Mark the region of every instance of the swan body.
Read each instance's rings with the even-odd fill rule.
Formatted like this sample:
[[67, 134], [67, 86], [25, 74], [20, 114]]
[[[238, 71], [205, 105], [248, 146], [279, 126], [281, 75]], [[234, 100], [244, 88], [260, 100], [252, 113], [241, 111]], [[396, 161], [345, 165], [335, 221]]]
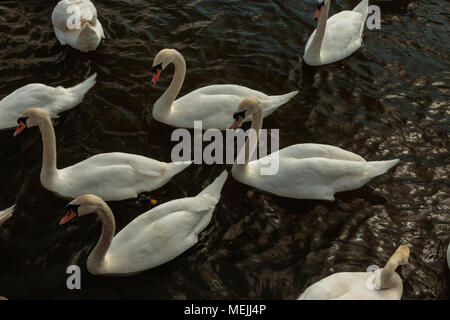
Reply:
[[5, 210], [1, 211], [0, 212], [0, 226], [7, 220], [11, 217], [15, 209], [15, 205]]
[[[334, 193], [356, 189], [361, 187], [375, 177], [384, 173], [399, 162], [398, 159], [386, 161], [366, 161], [358, 155], [334, 146], [318, 144], [296, 144], [280, 150], [260, 159], [249, 161], [251, 151], [245, 153], [246, 159], [245, 164], [234, 163], [232, 173], [235, 179], [243, 183], [264, 191], [280, 196], [298, 199], [310, 199], [334, 201]], [[241, 112], [245, 110], [248, 116], [253, 115], [252, 124], [252, 129], [258, 133], [262, 126], [261, 110], [257, 99], [251, 98], [243, 101], [237, 110]], [[262, 169], [268, 167], [267, 163], [278, 163], [278, 171], [271, 175], [261, 175]], [[245, 148], [249, 147], [247, 139]], [[241, 116], [235, 122], [241, 121]], [[237, 127], [236, 123], [233, 127]]]
[[170, 201], [140, 215], [123, 229], [114, 237], [115, 227], [113, 214], [107, 205], [100, 198], [90, 195], [86, 195], [72, 201], [67, 208], [69, 213], [60, 221], [62, 225], [78, 216], [94, 212], [99, 216], [103, 224], [102, 234], [96, 246], [89, 256], [87, 263], [88, 270], [91, 274], [116, 275], [132, 275], [148, 269], [156, 267], [169, 261], [180, 255], [198, 242], [198, 235], [209, 223], [216, 205], [220, 198], [221, 190], [227, 178], [227, 174], [225, 170], [212, 184], [195, 197], [189, 197]]
[[178, 162], [168, 163], [162, 162], [138, 155], [117, 152], [100, 154], [91, 157], [72, 166], [62, 169], [56, 169], [56, 139], [52, 123], [46, 112], [41, 109], [30, 109], [24, 113], [18, 121], [19, 127], [14, 135], [18, 134], [27, 127], [39, 126], [43, 139], [43, 161], [41, 173], [41, 183], [45, 188], [54, 192], [64, 198], [75, 198], [88, 192], [99, 196], [108, 201], [117, 201], [137, 197], [139, 193], [152, 191], [164, 185], [177, 174], [187, 168], [193, 162]]
[[153, 83], [156, 83], [159, 78], [161, 72], [171, 63], [175, 65], [175, 75], [169, 87], [166, 91], [156, 102], [153, 109], [153, 118], [159, 121], [175, 127], [194, 128], [194, 121], [202, 121], [202, 129], [215, 129], [224, 130], [230, 127], [232, 120], [230, 116], [236, 106], [244, 99], [250, 96], [258, 97], [262, 105], [264, 116], [268, 116], [280, 106], [286, 103], [296, 95], [298, 95], [298, 90], [284, 95], [274, 96], [269, 96], [264, 93], [242, 86], [229, 84], [221, 85], [212, 85], [200, 88], [176, 100], [175, 100], [180, 90], [184, 80], [186, 72], [186, 66], [184, 58], [178, 51], [170, 49], [164, 49], [158, 53], [154, 60], [153, 69]]
[[16, 90], [12, 93], [4, 98], [0, 102], [0, 129], [7, 129], [17, 127], [17, 119], [22, 113], [31, 108], [42, 108], [48, 113], [51, 118], [57, 118], [59, 113], [63, 112], [72, 108], [81, 103], [85, 95], [96, 83], [96, 73], [84, 81], [76, 86], [69, 88], [47, 86], [43, 84], [30, 84]]
[[[97, 17], [97, 12], [95, 7], [91, 1], [87, 0], [63, 0], [58, 2], [52, 13], [52, 21], [55, 33], [57, 38], [62, 45], [68, 45], [80, 51], [85, 52], [91, 51], [96, 49], [103, 38], [105, 38], [103, 29], [101, 24]], [[76, 25], [78, 19], [79, 25]]]
[[362, 44], [362, 35], [368, 12], [369, 0], [364, 0], [351, 11], [346, 10], [338, 13], [328, 19], [329, 8], [331, 0], [325, 0], [324, 8], [316, 10], [316, 17], [320, 16], [317, 29], [313, 32], [309, 39], [305, 48], [304, 60], [308, 65], [317, 66], [333, 63], [348, 57], [360, 48]]
[[342, 272], [333, 274], [308, 287], [298, 298], [298, 300], [400, 300], [403, 292], [403, 286], [401, 276], [395, 271], [398, 266], [407, 263], [410, 252], [408, 246], [400, 246], [381, 271], [369, 272]]

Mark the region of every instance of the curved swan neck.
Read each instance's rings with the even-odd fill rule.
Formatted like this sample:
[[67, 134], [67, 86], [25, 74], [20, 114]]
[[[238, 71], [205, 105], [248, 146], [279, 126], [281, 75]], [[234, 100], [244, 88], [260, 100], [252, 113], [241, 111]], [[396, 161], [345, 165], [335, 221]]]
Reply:
[[308, 54], [316, 56], [320, 56], [320, 54], [321, 48], [325, 33], [328, 18], [329, 14], [329, 9], [331, 0], [327, 0], [325, 4], [322, 12], [319, 18], [318, 25], [316, 31], [315, 36], [310, 45], [308, 50]]
[[57, 164], [56, 143], [56, 139], [54, 129], [51, 120], [47, 116], [39, 126], [41, 132], [43, 144], [43, 158], [41, 174], [41, 180], [45, 185], [45, 182], [50, 181], [57, 173]]
[[115, 220], [112, 212], [110, 208], [104, 203], [100, 203], [99, 207], [95, 213], [100, 219], [102, 223], [102, 232], [99, 240], [89, 256], [88, 260], [88, 264], [94, 268], [101, 266], [105, 261], [105, 257], [108, 250], [109, 249], [113, 239], [115, 231]]
[[[254, 152], [257, 152], [257, 146], [258, 144], [260, 131], [262, 127], [264, 115], [261, 106], [258, 105], [258, 111], [252, 115], [251, 131], [249, 132], [254, 131], [256, 134], [256, 139], [249, 139], [249, 137], [247, 137], [244, 148], [239, 152], [245, 152], [245, 164], [238, 164], [238, 166], [245, 166], [248, 164], [249, 160], [253, 155]], [[250, 147], [250, 142], [252, 140], [253, 143]]]
[[383, 289], [387, 289], [391, 288], [396, 285], [393, 282], [393, 275], [394, 275], [397, 268], [400, 264], [400, 261], [394, 256], [389, 259], [389, 260], [384, 267], [381, 273], [381, 288]]
[[175, 73], [170, 85], [166, 90], [159, 100], [163, 103], [165, 111], [169, 111], [172, 105], [179, 93], [183, 84], [185, 78], [186, 72], [186, 63], [184, 58], [179, 52], [174, 50], [173, 53], [173, 58], [172, 63], [175, 68]]

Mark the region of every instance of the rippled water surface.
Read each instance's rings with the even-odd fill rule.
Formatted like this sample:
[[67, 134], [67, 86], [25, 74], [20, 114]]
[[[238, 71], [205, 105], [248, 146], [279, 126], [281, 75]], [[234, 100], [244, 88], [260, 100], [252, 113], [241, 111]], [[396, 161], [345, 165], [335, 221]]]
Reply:
[[[66, 202], [42, 188], [39, 181], [42, 151], [41, 137], [35, 128], [14, 139], [11, 131], [0, 132], [0, 209], [17, 202], [16, 215], [0, 228], [0, 294], [13, 298], [60, 298], [229, 299], [234, 298], [293, 299], [312, 283], [337, 271], [364, 271], [372, 264], [383, 265], [400, 243], [411, 246], [410, 262], [399, 270], [404, 283], [404, 299], [448, 299], [450, 295], [450, 277], [444, 252], [450, 240], [449, 155], [450, 35], [449, 31], [450, 9], [448, 2], [437, 0], [397, 1], [397, 5], [380, 2], [382, 13], [382, 30], [365, 30], [363, 47], [349, 59], [321, 68], [306, 68], [302, 62], [304, 46], [315, 25], [312, 19], [315, 1], [274, 1], [202, 0], [190, 1], [96, 0], [96, 6], [107, 37], [96, 52], [85, 54], [60, 46], [54, 35], [51, 23], [51, 13], [57, 1], [35, 0], [10, 1], [0, 0], [0, 98], [29, 83], [37, 82], [53, 85], [72, 86], [96, 71], [99, 81], [78, 107], [66, 112], [55, 122], [59, 167], [64, 167], [101, 152], [119, 151], [145, 155], [169, 162], [171, 148], [170, 137], [173, 129], [150, 118], [153, 105], [171, 81], [173, 66], [164, 73], [157, 87], [150, 84], [152, 59], [160, 49], [167, 47], [178, 49], [186, 58], [188, 71], [181, 95], [208, 84], [234, 83], [273, 94], [280, 94], [299, 88], [300, 94], [264, 121], [264, 128], [280, 128], [280, 147], [309, 142], [337, 145], [371, 160], [401, 158], [401, 163], [394, 169], [358, 190], [338, 194], [335, 202], [293, 200], [260, 193], [229, 178], [210, 225], [201, 234], [199, 244], [171, 262], [133, 277], [123, 278], [93, 277], [86, 272], [86, 258], [98, 239], [102, 227], [94, 216], [85, 217], [66, 227], [58, 227]], [[198, 193], [227, 166], [194, 165], [151, 195], [161, 203]], [[111, 204], [119, 230], [141, 213], [152, 207], [150, 203], [132, 200]], [[66, 267], [74, 262], [82, 266], [82, 291], [66, 290]], [[331, 13], [353, 8], [360, 0], [334, 0]]]

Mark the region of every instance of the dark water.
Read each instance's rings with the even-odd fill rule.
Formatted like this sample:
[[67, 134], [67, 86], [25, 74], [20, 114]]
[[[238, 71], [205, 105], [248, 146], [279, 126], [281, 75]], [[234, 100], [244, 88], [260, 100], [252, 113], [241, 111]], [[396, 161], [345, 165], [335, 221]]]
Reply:
[[[172, 67], [163, 74], [161, 83], [155, 87], [150, 86], [152, 58], [164, 47], [177, 48], [187, 59], [188, 73], [181, 95], [208, 84], [235, 83], [273, 94], [280, 94], [300, 88], [300, 94], [265, 121], [264, 128], [280, 128], [281, 147], [308, 142], [332, 144], [357, 153], [369, 160], [401, 158], [400, 166], [358, 190], [339, 194], [335, 203], [286, 199], [259, 193], [229, 178], [211, 223], [202, 234], [198, 245], [173, 261], [135, 277], [121, 278], [94, 277], [87, 273], [85, 266], [87, 256], [99, 237], [101, 227], [92, 215], [63, 228], [57, 226], [66, 203], [41, 187], [39, 180], [42, 146], [37, 128], [13, 140], [9, 131], [0, 133], [0, 209], [17, 202], [17, 212], [0, 230], [0, 294], [13, 298], [65, 298], [224, 299], [235, 298], [294, 299], [309, 285], [334, 272], [361, 271], [374, 264], [383, 265], [399, 244], [411, 246], [410, 263], [399, 270], [404, 282], [404, 299], [448, 299], [450, 295], [450, 274], [446, 265], [445, 250], [450, 241], [449, 154], [450, 35], [449, 31], [450, 9], [448, 2], [438, 0], [402, 1], [408, 6], [382, 4], [382, 30], [365, 30], [363, 49], [344, 61], [320, 68], [304, 68], [301, 58], [306, 41], [314, 28], [314, 1], [263, 1], [207, 0], [187, 1], [101, 0], [95, 1], [107, 38], [95, 53], [84, 54], [60, 46], [53, 33], [50, 17], [56, 1], [33, 0], [13, 1], [0, 0], [0, 98], [33, 81], [53, 85], [72, 86], [96, 71], [99, 80], [81, 105], [65, 113], [55, 122], [59, 162], [61, 168], [101, 152], [120, 151], [146, 155], [161, 160], [170, 161], [172, 128], [151, 119], [151, 107], [171, 81]], [[161, 203], [198, 193], [226, 167], [199, 165], [191, 167], [151, 195]], [[132, 200], [111, 204], [120, 230], [140, 213], [151, 208], [151, 204]], [[83, 269], [82, 291], [67, 291], [65, 268], [77, 262]], [[334, 0], [331, 13], [353, 8], [360, 0]]]

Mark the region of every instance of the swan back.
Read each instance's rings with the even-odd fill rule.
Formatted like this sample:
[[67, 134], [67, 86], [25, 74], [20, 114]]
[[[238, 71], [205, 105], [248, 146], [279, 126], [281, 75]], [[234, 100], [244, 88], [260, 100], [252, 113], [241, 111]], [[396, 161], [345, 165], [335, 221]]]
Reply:
[[52, 20], [56, 36], [62, 45], [68, 44], [74, 48], [84, 52], [95, 50], [104, 36], [103, 29], [100, 22], [97, 18], [97, 10], [91, 1], [87, 0], [62, 0], [55, 7], [52, 14]]
[[400, 300], [403, 292], [403, 286], [400, 277], [397, 275], [400, 280], [395, 287], [381, 290], [369, 285], [372, 279], [373, 273], [369, 272], [339, 272], [331, 275], [315, 283], [309, 287], [300, 295], [299, 300]]

